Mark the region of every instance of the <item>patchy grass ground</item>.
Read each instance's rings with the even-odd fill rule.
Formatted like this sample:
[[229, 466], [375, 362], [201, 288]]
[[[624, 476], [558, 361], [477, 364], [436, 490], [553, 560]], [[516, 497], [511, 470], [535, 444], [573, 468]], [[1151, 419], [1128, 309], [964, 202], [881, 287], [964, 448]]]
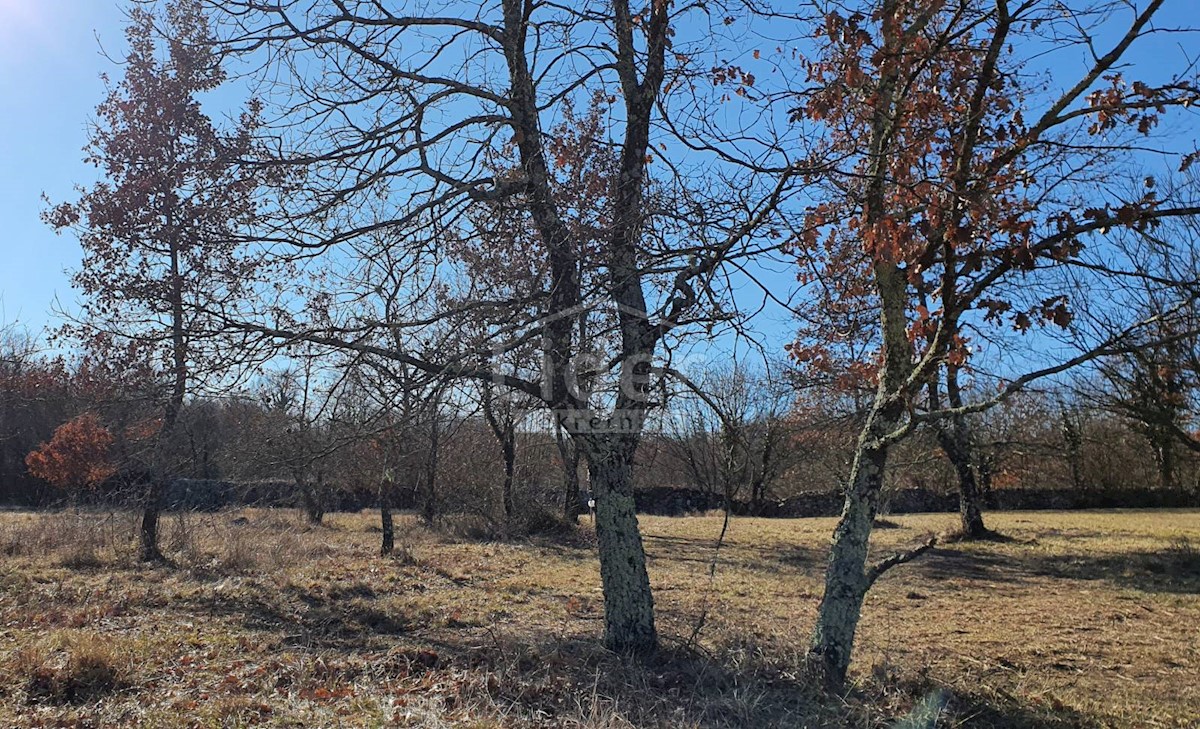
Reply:
[[[838, 698], [817, 692], [804, 677], [802, 658], [818, 598], [831, 520], [733, 520], [713, 580], [708, 575], [721, 518], [642, 518], [664, 641], [664, 656], [644, 664], [623, 660], [599, 648], [602, 608], [593, 540], [586, 527], [565, 543], [490, 544], [453, 542], [402, 519], [399, 556], [379, 558], [374, 514], [332, 515], [325, 527], [309, 529], [291, 512], [249, 511], [169, 518], [166, 540], [174, 565], [149, 568], [132, 563], [130, 515], [0, 514], [0, 726], [561, 726], [612, 727], [885, 726], [918, 703], [948, 702], [941, 726], [1200, 726], [1200, 511], [988, 514], [1007, 541], [946, 545], [885, 575], [867, 598], [851, 692]], [[878, 556], [954, 525], [950, 515], [892, 516], [895, 526], [875, 532]]]

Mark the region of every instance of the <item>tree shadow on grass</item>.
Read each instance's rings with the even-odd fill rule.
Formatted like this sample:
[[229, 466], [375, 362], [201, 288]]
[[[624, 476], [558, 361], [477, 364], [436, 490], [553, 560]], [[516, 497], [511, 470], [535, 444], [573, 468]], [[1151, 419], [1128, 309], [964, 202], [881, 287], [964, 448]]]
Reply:
[[[809, 679], [798, 655], [781, 656], [749, 646], [733, 646], [712, 652], [688, 647], [668, 648], [648, 660], [623, 656], [605, 650], [593, 633], [554, 637], [540, 630], [509, 627], [430, 625], [427, 616], [388, 611], [366, 587], [322, 591], [290, 586], [274, 594], [245, 589], [234, 592], [212, 592], [170, 604], [189, 615], [227, 619], [249, 631], [266, 635], [274, 648], [341, 654], [343, 661], [330, 663], [360, 686], [408, 679], [435, 695], [440, 686], [453, 687], [454, 697], [434, 695], [435, 700], [475, 705], [504, 718], [528, 720], [539, 725], [627, 725], [653, 727], [695, 726], [710, 729], [741, 727], [888, 727], [939, 687], [873, 679], [845, 694], [831, 694]], [[1083, 717], [1066, 712], [1049, 717], [1038, 709], [981, 695], [951, 695], [945, 716], [973, 727], [1078, 727], [1092, 724]]]
[[323, 650], [359, 651], [371, 648], [382, 640], [393, 639], [421, 626], [418, 619], [372, 605], [375, 595], [345, 594], [326, 595], [320, 592], [290, 587], [273, 595], [256, 594], [246, 592], [210, 593], [178, 602], [175, 606], [190, 614], [234, 619], [248, 630], [275, 634], [283, 645]]
[[[787, 660], [772, 660], [745, 646], [715, 653], [683, 647], [663, 650], [651, 659], [638, 659], [612, 654], [590, 638], [532, 641], [525, 638], [499, 638], [485, 646], [472, 646], [453, 659], [471, 668], [495, 705], [505, 706], [519, 716], [540, 716], [569, 723], [579, 714], [591, 720], [586, 725], [664, 727], [688, 726], [718, 729], [738, 727], [903, 727], [966, 726], [997, 729], [1070, 728], [1096, 725], [1094, 719], [1063, 707], [1051, 711], [979, 694], [955, 694], [942, 687], [897, 681], [885, 685], [869, 682], [838, 694], [823, 689], [792, 656]], [[921, 707], [930, 707], [930, 697], [938, 697], [931, 721], [904, 722], [906, 718], [920, 719]]]
[[915, 697], [913, 708], [889, 724], [892, 729], [932, 729], [945, 726], [961, 726], [976, 729], [1078, 729], [1097, 726], [1097, 717], [1085, 714], [1061, 704], [1038, 706], [1025, 703], [1010, 694], [990, 691], [982, 686], [977, 690], [952, 690], [933, 684], [926, 680], [918, 681], [899, 680], [884, 686], [874, 685], [870, 691], [882, 691], [888, 694], [898, 693], [906, 700], [910, 697]]
[[586, 725], [663, 727], [688, 726], [711, 728], [754, 727], [834, 727], [879, 725], [882, 715], [866, 704], [821, 692], [814, 684], [753, 660], [724, 661], [687, 649], [665, 649], [652, 658], [623, 657], [605, 650], [593, 640], [575, 639], [529, 643], [500, 639], [491, 645], [471, 650], [466, 658], [476, 670], [496, 678], [485, 683], [493, 703], [513, 708], [517, 715], [547, 717], [553, 726], [581, 715]]
[[1200, 594], [1200, 553], [1183, 546], [1173, 545], [1161, 551], [1132, 550], [1118, 553], [1090, 554], [1082, 553], [1049, 555], [1029, 550], [998, 552], [979, 548], [967, 550], [937, 548], [929, 552], [914, 565], [919, 574], [931, 580], [964, 579], [998, 582], [1022, 582], [1045, 577], [1068, 580], [1090, 581], [1101, 580], [1118, 587], [1153, 593]]
[[711, 564], [715, 557], [718, 561], [718, 571], [724, 566], [776, 574], [783, 572], [809, 571], [822, 564], [828, 549], [794, 544], [776, 544], [754, 545], [724, 543], [718, 553], [716, 539], [712, 538], [645, 535], [644, 539], [647, 555], [650, 559], [685, 563]]

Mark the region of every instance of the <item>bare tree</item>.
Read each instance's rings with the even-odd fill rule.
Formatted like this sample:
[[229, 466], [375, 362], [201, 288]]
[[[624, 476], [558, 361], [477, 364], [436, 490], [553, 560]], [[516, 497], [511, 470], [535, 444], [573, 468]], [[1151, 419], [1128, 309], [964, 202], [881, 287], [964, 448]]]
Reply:
[[276, 370], [267, 374], [260, 389], [260, 398], [265, 410], [264, 434], [256, 446], [266, 458], [270, 469], [282, 471], [292, 480], [309, 524], [318, 525], [322, 523], [330, 501], [330, 470], [341, 441], [331, 424], [340, 394], [339, 383], [333, 374], [321, 370], [314, 355], [310, 353], [292, 366]]
[[693, 486], [709, 496], [720, 495], [730, 504], [739, 499], [746, 499], [751, 513], [760, 513], [773, 483], [781, 474], [794, 451], [789, 439], [791, 431], [788, 421], [792, 396], [788, 389], [764, 373], [751, 374], [743, 367], [709, 368], [695, 385], [695, 392], [677, 395], [667, 416], [672, 436], [669, 446], [676, 461], [680, 463]]
[[[674, 33], [703, 8], [658, 2], [578, 6], [495, 0], [457, 15], [422, 5], [401, 16], [378, 3], [214, 2], [227, 20], [227, 48], [267, 52], [270, 78], [283, 78], [288, 97], [279, 129], [281, 161], [308, 170], [308, 196], [292, 205], [272, 241], [314, 257], [335, 249], [350, 258], [324, 257], [341, 275], [315, 286], [321, 316], [279, 316], [289, 301], [275, 300], [266, 311], [224, 311], [229, 326], [284, 341], [305, 340], [367, 354], [447, 377], [482, 380], [540, 399], [582, 451], [597, 504], [597, 527], [605, 605], [605, 642], [615, 650], [642, 652], [657, 648], [652, 596], [634, 507], [632, 468], [646, 413], [656, 402], [654, 359], [692, 324], [710, 318], [719, 268], [739, 253], [794, 182], [787, 173], [772, 183], [743, 178], [720, 210], [699, 207], [679, 168], [657, 163], [664, 180], [654, 183], [650, 163], [668, 154], [659, 111], [677, 70], [691, 63], [685, 41]], [[449, 310], [429, 305], [431, 292], [445, 284], [452, 265], [443, 255], [446, 240], [483, 242], [468, 212], [498, 205], [517, 219], [510, 266], [527, 266], [539, 273], [523, 294], [481, 292]], [[396, 344], [398, 330], [419, 338], [436, 323], [449, 332], [482, 315], [497, 323], [483, 351], [446, 335], [428, 358]], [[562, 144], [545, 131], [575, 106], [594, 101], [608, 109], [585, 146]], [[586, 209], [571, 202], [570, 156], [583, 154], [612, 169]], [[540, 360], [509, 374], [485, 364], [532, 341]], [[603, 396], [589, 398], [577, 387], [582, 355], [608, 379]], [[648, 205], [654, 184], [678, 197], [673, 209]], [[580, 337], [579, 319], [602, 311], [605, 328]], [[362, 298], [375, 297], [377, 309], [368, 315]], [[348, 299], [356, 303], [352, 311], [337, 308]], [[396, 287], [397, 271], [408, 279]]]

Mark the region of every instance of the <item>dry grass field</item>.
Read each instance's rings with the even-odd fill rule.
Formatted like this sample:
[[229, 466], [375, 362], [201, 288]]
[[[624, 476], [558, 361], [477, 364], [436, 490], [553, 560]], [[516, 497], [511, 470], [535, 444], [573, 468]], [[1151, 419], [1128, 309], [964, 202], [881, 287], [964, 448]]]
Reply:
[[[844, 696], [823, 695], [805, 679], [802, 657], [819, 596], [824, 551], [834, 520], [734, 520], [710, 580], [720, 517], [642, 518], [664, 641], [664, 655], [645, 663], [622, 659], [599, 648], [602, 607], [592, 535], [586, 527], [566, 540], [512, 544], [482, 543], [431, 533], [402, 518], [399, 555], [379, 558], [374, 514], [332, 514], [324, 527], [307, 528], [293, 512], [248, 511], [171, 517], [166, 538], [173, 564], [149, 569], [132, 563], [133, 518], [123, 514], [0, 514], [0, 726], [90, 727], [95, 726], [538, 726], [622, 727], [887, 726], [918, 703], [946, 702], [941, 727], [1200, 726], [1200, 512], [990, 513], [1005, 541], [946, 545], [885, 575], [868, 596], [850, 691]], [[893, 526], [875, 532], [879, 556], [953, 526], [952, 515], [892, 516]]]

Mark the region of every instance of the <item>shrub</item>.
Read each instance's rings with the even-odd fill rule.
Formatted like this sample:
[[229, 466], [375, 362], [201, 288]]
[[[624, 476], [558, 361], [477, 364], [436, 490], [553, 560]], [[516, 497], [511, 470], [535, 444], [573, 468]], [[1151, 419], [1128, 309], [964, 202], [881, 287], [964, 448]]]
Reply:
[[128, 687], [131, 683], [133, 661], [132, 656], [119, 640], [87, 631], [59, 631], [35, 645], [22, 648], [15, 653], [13, 669], [19, 679], [23, 681], [29, 702], [76, 703], [91, 701]]

